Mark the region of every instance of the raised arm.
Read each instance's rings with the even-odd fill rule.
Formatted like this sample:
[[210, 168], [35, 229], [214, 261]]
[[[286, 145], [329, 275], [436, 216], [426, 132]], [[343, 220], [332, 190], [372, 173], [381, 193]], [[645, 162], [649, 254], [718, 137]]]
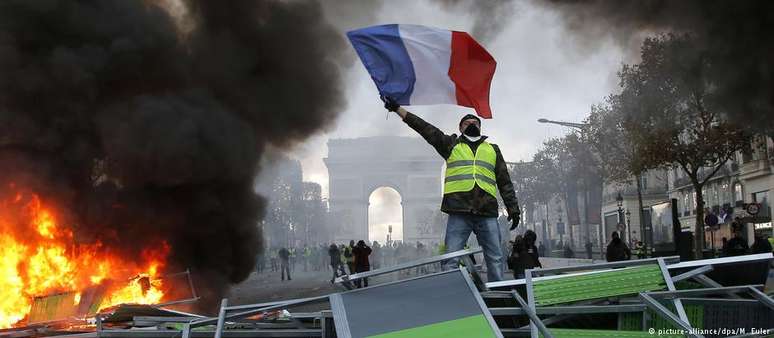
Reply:
[[446, 135], [441, 130], [417, 116], [409, 112], [390, 99], [385, 99], [385, 108], [390, 111], [396, 112], [407, 125], [413, 129], [425, 139], [430, 145], [434, 147], [439, 154], [445, 159], [446, 159], [450, 156], [452, 147], [453, 147], [457, 138], [455, 135]]

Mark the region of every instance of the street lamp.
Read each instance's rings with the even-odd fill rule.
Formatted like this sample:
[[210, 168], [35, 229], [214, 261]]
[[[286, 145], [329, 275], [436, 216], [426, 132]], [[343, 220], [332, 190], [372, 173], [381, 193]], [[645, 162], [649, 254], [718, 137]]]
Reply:
[[541, 118], [536, 121], [540, 123], [555, 124], [560, 125], [562, 126], [576, 128], [582, 130], [589, 126], [587, 125], [589, 124], [579, 123], [568, 122], [560, 121], [556, 121], [550, 120], [543, 118]]
[[563, 237], [564, 231], [565, 233], [564, 225], [562, 221], [562, 208], [558, 201], [556, 211], [558, 215], [557, 231], [559, 232], [560, 238], [560, 242], [562, 243], [562, 247], [564, 246]]
[[629, 243], [631, 243], [633, 239], [632, 238], [631, 227], [630, 218], [631, 214], [627, 207], [625, 214], [626, 215], [626, 219], [627, 231]]

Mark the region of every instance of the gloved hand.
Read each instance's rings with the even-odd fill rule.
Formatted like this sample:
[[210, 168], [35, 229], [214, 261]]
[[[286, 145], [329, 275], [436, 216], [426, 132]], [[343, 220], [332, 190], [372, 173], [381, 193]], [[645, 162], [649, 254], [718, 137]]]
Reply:
[[400, 108], [400, 106], [393, 98], [389, 97], [382, 97], [382, 101], [383, 100], [385, 104], [384, 105], [385, 109], [392, 112], [397, 112], [398, 108]]
[[507, 219], [512, 222], [510, 229], [510, 231], [516, 229], [520, 222], [520, 215], [518, 214], [514, 214], [516, 215], [509, 215]]

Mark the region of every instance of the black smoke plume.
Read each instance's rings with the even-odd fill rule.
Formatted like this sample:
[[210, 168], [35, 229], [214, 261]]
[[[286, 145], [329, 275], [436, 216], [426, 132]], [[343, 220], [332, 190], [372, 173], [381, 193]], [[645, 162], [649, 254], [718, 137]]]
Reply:
[[262, 241], [258, 226], [265, 202], [252, 191], [259, 158], [267, 144], [285, 148], [326, 127], [344, 106], [338, 61], [347, 47], [340, 34], [322, 20], [321, 6], [315, 1], [185, 0], [176, 3], [181, 11], [172, 15], [163, 2], [118, 0], [4, 0], [0, 5], [0, 190], [12, 182], [34, 191], [63, 210], [75, 228], [75, 241], [90, 242], [97, 240], [132, 257], [140, 257], [142, 249], [165, 240], [171, 248], [168, 270], [192, 268], [207, 301], [216, 302], [229, 283], [243, 281], [253, 269]]
[[473, 26], [470, 33], [476, 38], [486, 41], [492, 40], [500, 33], [513, 17], [516, 7], [512, 0], [489, 0], [485, 1], [465, 0], [435, 0], [439, 3], [446, 9], [454, 9], [458, 10], [466, 16], [470, 16], [474, 18]]
[[548, 0], [543, 3], [560, 11], [568, 27], [585, 38], [587, 43], [592, 43], [604, 35], [611, 34], [621, 42], [625, 42], [640, 35], [658, 32], [674, 32], [694, 37], [702, 53], [710, 62], [711, 72], [710, 76], [717, 90], [718, 104], [736, 121], [774, 136], [774, 2], [763, 0], [735, 1], [709, 0], [596, 0], [586, 1], [564, 0]]

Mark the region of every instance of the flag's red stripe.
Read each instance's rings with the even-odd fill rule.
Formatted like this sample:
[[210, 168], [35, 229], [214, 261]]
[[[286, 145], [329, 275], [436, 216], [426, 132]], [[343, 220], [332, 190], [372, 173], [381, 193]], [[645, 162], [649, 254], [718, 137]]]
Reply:
[[496, 60], [468, 34], [464, 32], [452, 31], [451, 58], [449, 76], [456, 86], [456, 96], [458, 105], [474, 108], [479, 116], [486, 118], [492, 117], [489, 101], [490, 86], [496, 66]]

